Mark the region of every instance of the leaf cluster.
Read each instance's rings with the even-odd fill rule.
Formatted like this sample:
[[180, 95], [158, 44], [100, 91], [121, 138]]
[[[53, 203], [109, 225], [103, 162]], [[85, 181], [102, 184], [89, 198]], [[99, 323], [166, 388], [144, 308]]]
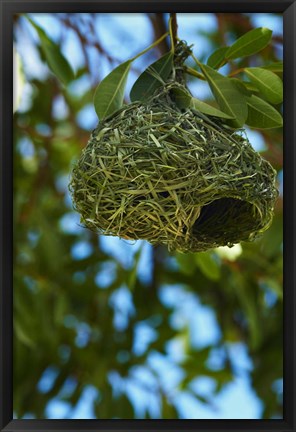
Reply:
[[[192, 54], [194, 60], [202, 73], [188, 67], [184, 67], [184, 71], [196, 77], [207, 81], [218, 106], [214, 107], [191, 96], [189, 92], [185, 95], [178, 95], [177, 100], [181, 109], [185, 109], [193, 106], [201, 112], [207, 115], [225, 119], [225, 123], [234, 128], [240, 128], [245, 124], [253, 128], [262, 129], [278, 128], [282, 126], [282, 118], [278, 108], [283, 99], [283, 86], [281, 78], [275, 73], [282, 73], [282, 63], [278, 63], [265, 67], [258, 67], [242, 68], [226, 76], [218, 72], [221, 67], [238, 58], [242, 58], [256, 54], [263, 49], [270, 43], [272, 32], [266, 28], [258, 28], [250, 31], [241, 37], [229, 47], [221, 47], [209, 56], [207, 64], [203, 64]], [[127, 77], [132, 62], [136, 57], [120, 65], [115, 69], [100, 83], [95, 92], [94, 101], [97, 114], [101, 121], [110, 116], [122, 107]], [[130, 95], [131, 102], [138, 101], [144, 102], [153, 95], [156, 89], [164, 84], [169, 78], [174, 80], [174, 51], [172, 50], [152, 64], [138, 77], [131, 90]], [[243, 75], [243, 77], [233, 78], [235, 74]]]
[[[278, 74], [282, 74], [283, 67], [282, 62], [256, 67], [242, 68], [226, 76], [218, 72], [220, 68], [237, 59], [243, 58], [254, 55], [264, 49], [271, 41], [272, 31], [264, 27], [250, 30], [231, 45], [219, 48], [209, 55], [206, 65], [193, 57], [201, 73], [187, 66], [184, 71], [196, 77], [207, 81], [218, 106], [215, 107], [193, 97], [184, 104], [184, 97], [180, 105], [183, 110], [192, 105], [201, 112], [207, 115], [225, 119], [225, 123], [234, 128], [239, 128], [246, 124], [250, 127], [260, 129], [278, 128], [282, 126], [282, 118], [279, 107], [283, 100], [283, 83]], [[109, 75], [104, 78], [97, 88], [94, 95], [94, 104], [97, 115], [101, 121], [110, 116], [122, 107], [128, 75], [133, 61], [162, 41], [167, 33], [145, 50], [137, 55], [116, 67]], [[172, 49], [148, 67], [138, 78], [131, 89], [130, 96], [131, 102], [138, 101], [144, 102], [154, 94], [155, 90], [166, 82], [169, 78], [174, 77], [174, 53], [175, 47], [172, 43]], [[45, 58], [50, 69], [65, 86], [74, 79], [74, 73], [67, 60], [60, 51], [59, 46], [52, 41], [40, 26], [27, 16], [28, 20], [37, 31]], [[238, 74], [239, 78], [232, 78]]]

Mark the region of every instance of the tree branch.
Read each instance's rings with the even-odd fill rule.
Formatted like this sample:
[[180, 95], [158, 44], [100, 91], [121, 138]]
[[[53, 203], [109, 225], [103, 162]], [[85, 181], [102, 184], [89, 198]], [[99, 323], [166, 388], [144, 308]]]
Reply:
[[170, 13], [172, 33], [172, 45], [175, 46], [177, 42], [177, 29], [178, 27], [177, 22], [176, 13]]

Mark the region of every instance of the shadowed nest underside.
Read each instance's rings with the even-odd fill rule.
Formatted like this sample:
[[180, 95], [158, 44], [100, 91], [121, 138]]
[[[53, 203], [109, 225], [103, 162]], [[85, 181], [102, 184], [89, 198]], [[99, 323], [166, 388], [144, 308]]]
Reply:
[[195, 252], [254, 239], [269, 227], [272, 221], [274, 204], [278, 194], [275, 184], [276, 171], [252, 147], [243, 133], [236, 132], [223, 126], [219, 120], [207, 117], [192, 109], [181, 110], [175, 105], [171, 90], [175, 84], [167, 84], [152, 98], [145, 103], [136, 102], [124, 107], [112, 116], [104, 121], [93, 131], [90, 139], [80, 158], [73, 168], [70, 187], [75, 209], [80, 213], [83, 225], [101, 234], [117, 236], [126, 239], [144, 239], [153, 244], [166, 244], [171, 251]]

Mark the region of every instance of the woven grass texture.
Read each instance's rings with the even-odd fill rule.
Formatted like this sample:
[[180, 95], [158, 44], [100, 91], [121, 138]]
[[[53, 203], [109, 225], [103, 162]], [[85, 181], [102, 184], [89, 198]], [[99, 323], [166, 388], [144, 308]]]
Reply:
[[79, 212], [84, 226], [101, 234], [117, 236], [126, 239], [144, 239], [155, 245], [164, 243], [170, 251], [195, 252], [254, 239], [266, 230], [272, 222], [274, 204], [278, 194], [275, 184], [276, 172], [252, 147], [244, 133], [224, 127], [218, 119], [207, 117], [192, 109], [181, 110], [175, 105], [171, 90], [175, 83], [167, 83], [145, 103], [131, 103], [103, 122], [93, 131], [90, 139], [80, 158], [73, 169], [70, 186], [75, 209]]

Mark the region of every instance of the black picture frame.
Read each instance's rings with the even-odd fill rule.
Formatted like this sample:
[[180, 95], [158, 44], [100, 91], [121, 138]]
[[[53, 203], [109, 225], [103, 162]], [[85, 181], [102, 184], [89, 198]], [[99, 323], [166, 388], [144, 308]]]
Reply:
[[[223, 431], [296, 431], [295, 393], [296, 336], [295, 325], [296, 320], [295, 285], [295, 198], [296, 194], [295, 181], [295, 112], [296, 94], [295, 90], [296, 62], [295, 50], [296, 44], [296, 3], [291, 0], [248, 0], [244, 1], [232, 0], [187, 0], [181, 2], [177, 0], [148, 1], [138, 0], [119, 1], [113, 0], [104, 1], [94, 0], [85, 1], [34, 0], [28, 1], [0, 0], [0, 25], [1, 61], [0, 76], [1, 114], [0, 118], [1, 148], [0, 160], [1, 164], [1, 210], [0, 214], [1, 238], [0, 273], [1, 281], [0, 316], [1, 320], [0, 343], [0, 430], [5, 432], [22, 431], [74, 431], [78, 430], [91, 431], [155, 431], [159, 430], [172, 431], [176, 430], [181, 431], [206, 430], [214, 432]], [[35, 12], [51, 13], [56, 12], [77, 12], [91, 12], [233, 12], [263, 13], [278, 12], [283, 13], [284, 32], [284, 216], [284, 420], [104, 420], [13, 420], [13, 399], [12, 395], [13, 369], [12, 345], [13, 263], [12, 259], [13, 245], [13, 166], [12, 150], [13, 58], [13, 16], [18, 13]]]

